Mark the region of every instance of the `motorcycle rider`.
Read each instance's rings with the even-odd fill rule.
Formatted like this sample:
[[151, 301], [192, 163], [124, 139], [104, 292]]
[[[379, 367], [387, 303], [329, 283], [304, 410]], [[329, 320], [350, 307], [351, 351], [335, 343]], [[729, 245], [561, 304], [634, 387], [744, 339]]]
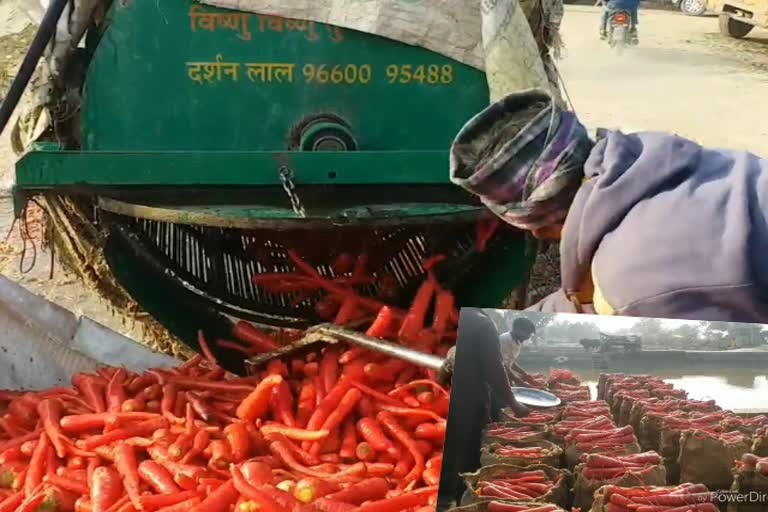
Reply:
[[600, 33], [600, 39], [607, 39], [607, 27], [610, 14], [617, 11], [626, 11], [630, 13], [630, 33], [633, 44], [637, 44], [638, 40], [637, 32], [638, 18], [638, 13], [640, 0], [610, 0], [604, 3], [604, 7], [601, 18]]

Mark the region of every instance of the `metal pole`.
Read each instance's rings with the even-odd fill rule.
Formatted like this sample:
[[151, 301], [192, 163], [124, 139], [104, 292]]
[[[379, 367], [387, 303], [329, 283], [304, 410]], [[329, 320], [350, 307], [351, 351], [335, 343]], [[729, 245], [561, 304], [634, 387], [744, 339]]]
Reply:
[[435, 355], [418, 351], [396, 344], [375, 338], [333, 325], [328, 324], [324, 324], [311, 329], [311, 331], [327, 335], [346, 342], [381, 353], [424, 367], [435, 370], [440, 370], [444, 363], [445, 359]]

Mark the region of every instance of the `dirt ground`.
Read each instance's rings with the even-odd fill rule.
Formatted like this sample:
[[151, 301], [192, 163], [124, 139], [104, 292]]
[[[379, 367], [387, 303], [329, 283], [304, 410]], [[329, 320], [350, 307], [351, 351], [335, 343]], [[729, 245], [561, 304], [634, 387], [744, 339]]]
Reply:
[[718, 19], [714, 17], [692, 18], [676, 12], [641, 10], [638, 29], [641, 45], [618, 56], [598, 39], [599, 8], [567, 5], [562, 34], [566, 45], [560, 70], [576, 111], [590, 127], [622, 128], [629, 131], [646, 130], [670, 131], [710, 146], [746, 149], [768, 158], [768, 31], [756, 30], [747, 39], [740, 41], [721, 36], [718, 31]]
[[[717, 33], [717, 18], [692, 18], [666, 11], [641, 11], [640, 46], [620, 56], [614, 55], [597, 37], [599, 9], [580, 6], [567, 6], [562, 35], [566, 45], [560, 68], [575, 109], [590, 127], [621, 127], [629, 130], [654, 129], [676, 132], [708, 145], [748, 149], [763, 156], [768, 156], [768, 33], [759, 30], [743, 42], [727, 39]], [[13, 224], [13, 211], [8, 188], [12, 183], [14, 158], [7, 144], [7, 129], [0, 143], [0, 272], [32, 290], [77, 313], [89, 316], [127, 335], [139, 338], [142, 334], [125, 319], [113, 315], [93, 293], [65, 274], [59, 266], [55, 266], [53, 280], [49, 279], [51, 256], [37, 244], [35, 266], [25, 274], [20, 270], [19, 260], [23, 245], [17, 225], [6, 242], [1, 241]], [[0, 85], [4, 90], [32, 33], [28, 30], [21, 34], [6, 30], [0, 41]], [[28, 242], [24, 264], [28, 266], [34, 253]], [[37, 229], [32, 223], [30, 231]]]

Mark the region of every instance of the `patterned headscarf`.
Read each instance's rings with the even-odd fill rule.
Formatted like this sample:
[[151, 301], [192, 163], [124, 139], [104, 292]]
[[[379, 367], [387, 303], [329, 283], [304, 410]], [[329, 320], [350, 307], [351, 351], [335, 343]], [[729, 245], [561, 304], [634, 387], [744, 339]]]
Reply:
[[[563, 222], [573, 199], [583, 179], [583, 165], [593, 145], [584, 127], [572, 112], [562, 110], [547, 92], [527, 91], [511, 95], [492, 105], [469, 121], [457, 136], [451, 149], [450, 181], [479, 197], [487, 207], [506, 222], [522, 229], [530, 230]], [[533, 118], [518, 129], [514, 127], [525, 114]], [[539, 104], [539, 109], [531, 112]]]

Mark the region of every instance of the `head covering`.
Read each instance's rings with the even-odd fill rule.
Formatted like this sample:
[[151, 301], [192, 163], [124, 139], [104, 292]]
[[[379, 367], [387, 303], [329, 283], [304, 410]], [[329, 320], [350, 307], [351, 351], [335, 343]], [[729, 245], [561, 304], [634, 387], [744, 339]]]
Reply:
[[562, 110], [548, 93], [534, 90], [511, 95], [492, 105], [469, 121], [458, 134], [451, 149], [450, 178], [453, 183], [478, 196], [487, 207], [506, 222], [517, 227], [530, 230], [563, 222], [573, 199], [584, 177], [583, 166], [593, 145], [584, 127], [572, 112]]

